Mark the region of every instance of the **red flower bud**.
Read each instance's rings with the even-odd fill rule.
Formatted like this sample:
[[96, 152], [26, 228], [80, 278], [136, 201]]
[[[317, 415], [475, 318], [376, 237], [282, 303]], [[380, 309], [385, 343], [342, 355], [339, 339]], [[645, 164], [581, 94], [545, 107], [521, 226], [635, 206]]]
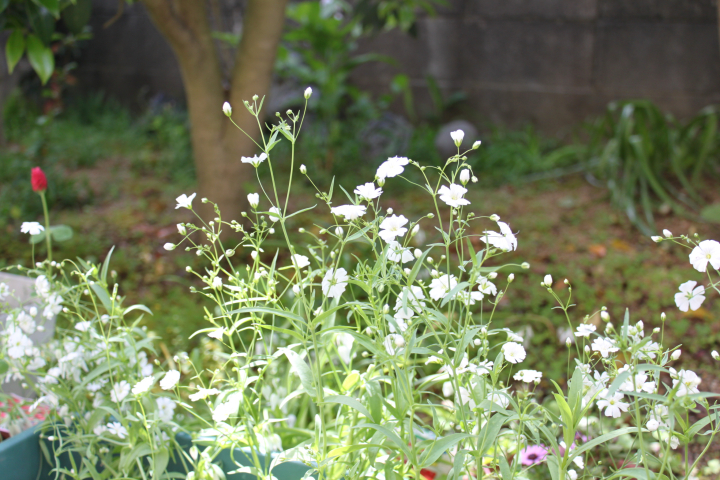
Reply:
[[33, 191], [38, 192], [44, 192], [47, 188], [47, 180], [46, 176], [40, 167], [32, 168], [31, 175], [31, 183]]

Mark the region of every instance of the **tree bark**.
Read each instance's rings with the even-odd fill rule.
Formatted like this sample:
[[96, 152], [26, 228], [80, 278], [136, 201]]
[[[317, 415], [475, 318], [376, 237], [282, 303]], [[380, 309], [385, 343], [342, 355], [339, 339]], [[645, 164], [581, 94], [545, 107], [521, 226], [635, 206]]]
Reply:
[[[264, 96], [269, 90], [276, 54], [284, 23], [286, 0], [250, 0], [245, 17], [242, 39], [237, 51], [229, 91], [226, 95], [220, 61], [211, 33], [206, 2], [202, 0], [143, 0], [151, 19], [170, 44], [178, 60], [185, 88], [191, 126], [191, 137], [198, 181], [199, 197], [206, 197], [219, 205], [225, 220], [242, 220], [240, 212], [248, 206], [242, 183], [252, 181], [253, 167], [240, 161], [240, 156], [253, 156], [257, 148], [252, 140], [236, 129], [222, 113], [222, 103], [229, 99], [234, 108], [233, 119], [249, 134], [257, 138], [259, 131], [256, 121], [245, 109], [242, 102], [255, 95]], [[198, 203], [198, 207], [206, 219], [215, 217], [214, 211]]]

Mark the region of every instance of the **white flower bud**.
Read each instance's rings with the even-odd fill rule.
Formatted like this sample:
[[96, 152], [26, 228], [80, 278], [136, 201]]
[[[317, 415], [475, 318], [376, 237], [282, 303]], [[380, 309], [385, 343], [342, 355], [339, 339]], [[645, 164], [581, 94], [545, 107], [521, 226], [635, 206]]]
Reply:
[[312, 88], [308, 86], [304, 92], [304, 97], [306, 100], [310, 98], [312, 94]]
[[175, 249], [176, 247], [176, 245], [172, 243], [167, 243], [164, 245], [164, 249], [170, 251]]
[[670, 238], [674, 236], [673, 235], [672, 232], [667, 229], [664, 229], [662, 233], [666, 238]]
[[192, 267], [190, 266], [186, 266], [185, 270], [187, 271], [185, 272], [190, 272], [192, 271]]
[[456, 147], [460, 147], [464, 138], [464, 132], [461, 130], [457, 130], [450, 133], [451, 137], [455, 143]]
[[570, 337], [567, 337], [565, 341], [566, 346], [569, 348], [571, 346], [572, 342]]
[[480, 346], [482, 342], [481, 339], [477, 338], [473, 340], [473, 344], [476, 346]]
[[416, 224], [412, 229], [410, 234], [411, 238], [415, 236], [419, 232], [420, 228], [419, 224]]
[[294, 286], [293, 284], [292, 290], [295, 295], [298, 295], [300, 293], [300, 289], [299, 285], [295, 284]]
[[229, 102], [224, 102], [222, 109], [224, 114], [229, 117], [232, 115], [232, 108]]
[[487, 278], [491, 280], [496, 279], [498, 275], [497, 272], [490, 272], [489, 274], [488, 272]]
[[591, 351], [591, 349], [589, 345], [585, 345], [584, 349], [585, 353], [589, 354]]
[[273, 228], [271, 228], [268, 230], [269, 234], [273, 234], [275, 233], [275, 229]]
[[681, 354], [681, 350], [679, 349], [677, 350], [675, 350], [671, 355], [672, 360], [677, 360], [680, 358]]
[[256, 208], [259, 204], [259, 194], [255, 193], [251, 193], [247, 195], [248, 202], [252, 208]]
[[526, 270], [530, 268], [530, 264], [528, 262], [524, 262], [521, 264], [521, 268], [526, 269]]
[[337, 226], [334, 231], [337, 236], [342, 236], [344, 232], [343, 231], [342, 227], [338, 226]]
[[301, 233], [305, 233], [306, 230], [305, 229], [301, 227], [301, 228], [298, 229], [298, 232]]
[[402, 347], [405, 345], [405, 341], [403, 337], [398, 335], [397, 337], [396, 335], [394, 342], [396, 347]]
[[512, 283], [513, 282], [515, 277], [513, 273], [509, 274], [508, 279], [508, 283]]
[[414, 257], [417, 259], [419, 259], [422, 255], [423, 252], [419, 249], [415, 249], [413, 253]]
[[657, 243], [661, 242], [664, 239], [660, 236], [651, 236], [651, 240]]
[[222, 279], [219, 277], [215, 277], [214, 279], [213, 277], [212, 286], [213, 288], [218, 289], [222, 288]]
[[439, 276], [439, 274], [437, 270], [433, 269], [431, 272], [431, 276], [434, 278], [438, 278]]
[[388, 304], [385, 304], [383, 307], [383, 314], [388, 314], [390, 310], [390, 308]]
[[301, 164], [300, 169], [300, 171], [302, 174], [306, 174], [307, 172], [307, 167], [303, 164]]
[[606, 322], [608, 322], [610, 318], [610, 316], [607, 311], [602, 311], [600, 314], [601, 319]]
[[379, 186], [382, 187], [384, 186], [385, 182], [385, 177], [376, 177], [376, 181]]
[[606, 327], [606, 332], [612, 332], [614, 328], [612, 322], [608, 322], [607, 326]]
[[489, 218], [491, 220], [496, 222], [500, 220], [501, 217], [500, 216], [496, 214], [492, 214]]
[[386, 209], [387, 215], [392, 215], [394, 211], [392, 208], [388, 208], [387, 211]]
[[463, 169], [460, 174], [460, 180], [463, 185], [465, 185], [469, 182], [470, 178], [470, 171], [467, 169]]
[[662, 312], [660, 317], [662, 322], [664, 322], [666, 319], [666, 314], [663, 312]]
[[478, 149], [480, 146], [482, 142], [479, 140], [478, 140], [473, 143], [472, 149]]
[[545, 275], [543, 282], [543, 285], [549, 288], [551, 287], [553, 283], [552, 276], [548, 274], [549, 275]]
[[711, 353], [712, 358], [716, 360], [720, 360], [720, 354], [715, 350], [714, 349]]
[[661, 329], [659, 327], [655, 327], [653, 330], [654, 335], [655, 334], [660, 333]]
[[478, 178], [477, 177], [473, 175], [471, 178], [472, 183], [476, 183], [478, 182]]
[[229, 249], [225, 251], [225, 256], [228, 257], [232, 257], [235, 253], [235, 251], [231, 249]]
[[185, 225], [181, 223], [180, 222], [177, 226], [178, 232], [182, 235], [186, 235], [187, 232], [186, 229]]
[[253, 260], [257, 259], [258, 254], [257, 250], [255, 250], [251, 252], [251, 257]]
[[659, 427], [659, 423], [656, 419], [652, 418], [646, 423], [646, 427], [648, 431], [652, 432], [656, 431]]

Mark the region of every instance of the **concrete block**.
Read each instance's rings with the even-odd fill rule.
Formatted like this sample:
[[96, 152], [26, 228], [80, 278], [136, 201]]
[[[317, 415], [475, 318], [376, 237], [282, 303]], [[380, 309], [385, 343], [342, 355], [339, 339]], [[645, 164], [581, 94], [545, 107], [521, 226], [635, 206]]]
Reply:
[[523, 86], [533, 88], [537, 86], [576, 87], [589, 85], [591, 81], [594, 31], [593, 27], [589, 24], [534, 22], [523, 22], [499, 20], [491, 22], [469, 22], [464, 25], [461, 50], [462, 83], [476, 82], [502, 84], [516, 88]]
[[614, 23], [604, 22], [599, 25], [597, 30], [595, 80], [599, 92], [609, 95], [634, 95], [638, 97], [671, 92], [691, 95], [720, 92], [720, 52], [718, 46], [717, 28], [713, 25], [665, 23]]
[[629, 19], [660, 19], [674, 21], [688, 21], [717, 22], [717, 5], [715, 0], [598, 0], [598, 15], [602, 18]]
[[517, 18], [540, 19], [589, 20], [595, 18], [597, 11], [597, 0], [476, 0], [468, 2], [466, 10], [466, 15], [475, 15], [487, 18]]

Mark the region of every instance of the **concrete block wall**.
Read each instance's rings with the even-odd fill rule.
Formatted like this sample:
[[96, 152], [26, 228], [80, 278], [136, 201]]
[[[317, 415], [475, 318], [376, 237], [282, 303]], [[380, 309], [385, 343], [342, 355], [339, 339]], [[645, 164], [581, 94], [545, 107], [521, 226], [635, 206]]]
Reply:
[[[601, 113], [608, 102], [619, 99], [649, 98], [679, 117], [691, 116], [704, 106], [720, 102], [720, 58], [716, 0], [449, 0], [436, 17], [420, 19], [417, 38], [392, 31], [364, 41], [360, 50], [389, 54], [398, 60], [399, 68], [383, 64], [365, 64], [356, 71], [354, 82], [377, 93], [385, 92], [394, 74], [409, 74], [420, 110], [430, 108], [425, 76], [432, 75], [445, 92], [464, 91], [468, 99], [463, 116], [477, 123], [488, 121], [511, 125], [533, 123], [547, 133], [563, 132], [589, 117]], [[182, 83], [172, 51], [151, 24], [140, 3], [127, 8], [122, 18], [105, 30], [101, 25], [116, 13], [115, 0], [101, 0], [93, 15], [95, 39], [89, 44], [78, 73], [82, 84], [88, 88], [101, 88], [129, 103], [137, 102], [140, 93], [146, 97], [158, 92], [182, 97]]]

